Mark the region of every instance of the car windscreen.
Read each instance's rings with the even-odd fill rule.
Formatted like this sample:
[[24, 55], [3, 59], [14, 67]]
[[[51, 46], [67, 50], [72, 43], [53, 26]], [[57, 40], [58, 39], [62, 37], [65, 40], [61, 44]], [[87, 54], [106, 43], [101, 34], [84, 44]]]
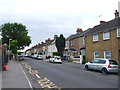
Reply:
[[109, 64], [114, 65], [118, 65], [118, 63], [117, 62], [113, 60], [109, 60]]

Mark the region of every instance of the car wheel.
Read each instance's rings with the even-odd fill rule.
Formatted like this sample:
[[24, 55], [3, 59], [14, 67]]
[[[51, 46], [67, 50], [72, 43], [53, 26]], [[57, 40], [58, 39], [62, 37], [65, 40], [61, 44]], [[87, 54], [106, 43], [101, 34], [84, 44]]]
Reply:
[[88, 70], [89, 70], [89, 69], [88, 65], [85, 65], [85, 69]]
[[102, 71], [103, 74], [107, 74], [108, 72], [106, 68], [103, 68]]

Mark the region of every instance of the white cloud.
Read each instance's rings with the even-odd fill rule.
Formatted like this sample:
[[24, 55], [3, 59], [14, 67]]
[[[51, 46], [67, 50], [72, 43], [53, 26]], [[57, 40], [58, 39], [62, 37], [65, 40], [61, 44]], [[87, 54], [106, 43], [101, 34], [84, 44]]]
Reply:
[[22, 23], [27, 26], [28, 30], [29, 30], [29, 34], [31, 37], [33, 42], [32, 45], [35, 44], [36, 44], [41, 41], [43, 41], [49, 37], [51, 38], [55, 35], [53, 34], [58, 34], [58, 35], [62, 33], [66, 36], [68, 36], [71, 34], [75, 33], [77, 27], [83, 28], [83, 30], [87, 30], [86, 29], [94, 26], [95, 25], [99, 24], [99, 21], [102, 20], [108, 21], [114, 18], [114, 12], [117, 8], [118, 10], [118, 1], [120, 0], [1, 0], [0, 5], [0, 24], [2, 24], [8, 22], [15, 22]]

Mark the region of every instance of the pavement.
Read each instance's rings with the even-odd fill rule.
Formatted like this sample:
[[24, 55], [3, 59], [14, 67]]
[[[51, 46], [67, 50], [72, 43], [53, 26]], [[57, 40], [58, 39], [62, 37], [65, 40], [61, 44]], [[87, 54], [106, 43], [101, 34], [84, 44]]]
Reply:
[[[8, 64], [8, 70], [6, 71], [2, 71], [2, 88], [3, 90], [7, 88], [7, 89], [10, 88], [26, 88], [32, 90], [32, 88], [31, 84], [26, 75], [21, 66], [19, 62], [15, 60], [10, 60]], [[1, 71], [0, 74], [1, 76]]]

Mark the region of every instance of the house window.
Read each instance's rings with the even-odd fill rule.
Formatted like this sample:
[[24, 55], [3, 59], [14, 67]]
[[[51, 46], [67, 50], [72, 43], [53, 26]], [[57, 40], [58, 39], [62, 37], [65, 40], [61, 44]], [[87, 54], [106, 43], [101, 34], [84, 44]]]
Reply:
[[120, 26], [117, 30], [117, 37], [120, 37]]
[[111, 39], [110, 38], [110, 33], [108, 32], [104, 32], [103, 35], [103, 40]]
[[83, 44], [85, 44], [85, 37], [81, 37], [83, 38]]
[[73, 44], [74, 47], [74, 41], [72, 42]]
[[94, 53], [94, 59], [97, 58], [99, 58], [99, 53], [100, 52], [96, 51]]
[[111, 51], [104, 51], [104, 58], [109, 59], [111, 59]]
[[74, 41], [72, 41], [70, 42], [71, 46], [74, 46]]
[[98, 41], [98, 34], [94, 34], [93, 37], [93, 41]]

